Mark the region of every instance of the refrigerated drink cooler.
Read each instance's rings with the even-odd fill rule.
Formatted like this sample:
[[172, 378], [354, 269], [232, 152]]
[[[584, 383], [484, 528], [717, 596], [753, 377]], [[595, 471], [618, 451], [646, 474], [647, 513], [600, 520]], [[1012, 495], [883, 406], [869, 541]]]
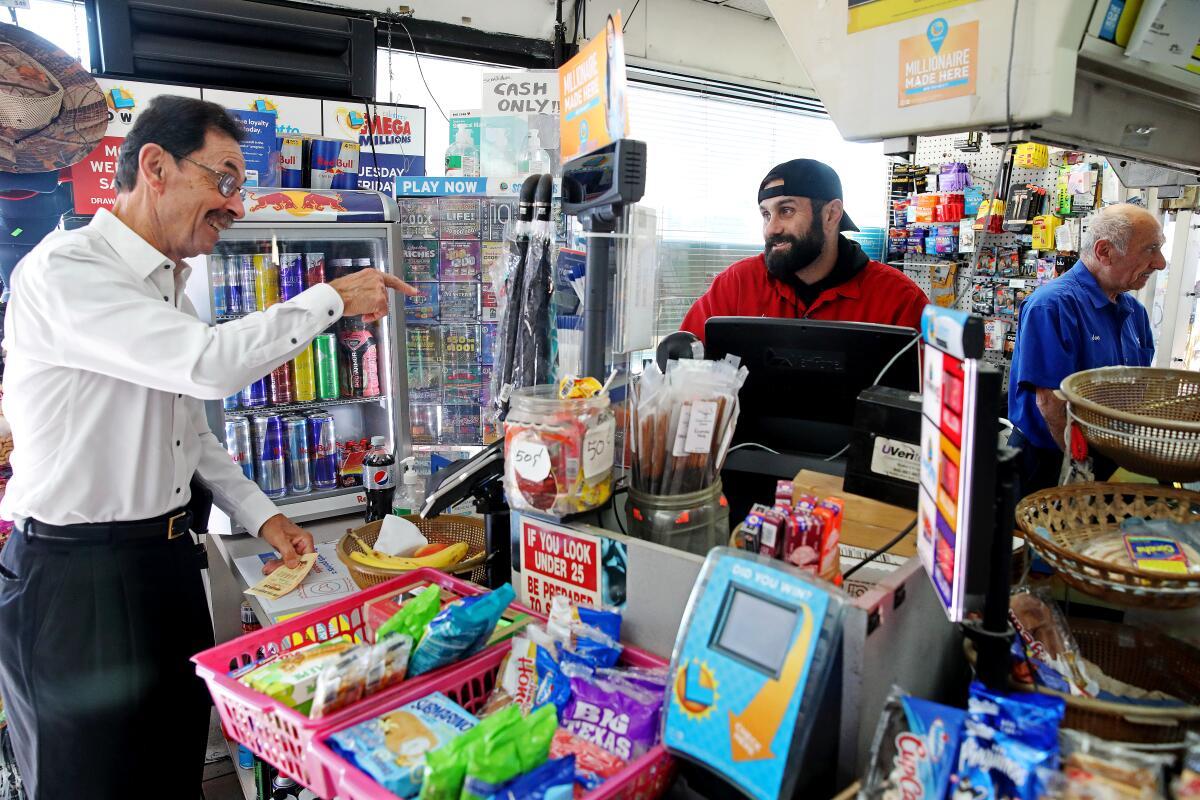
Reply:
[[[388, 317], [366, 325], [360, 317], [346, 317], [318, 335], [304, 352], [228, 399], [205, 403], [210, 426], [245, 473], [296, 523], [343, 515], [365, 509], [361, 464], [372, 436], [383, 436], [398, 459], [410, 451], [405, 360], [403, 298], [396, 296]], [[228, 322], [288, 300], [318, 282], [327, 282], [360, 269], [377, 269], [400, 275], [402, 253], [397, 207], [392, 199], [373, 191], [247, 189], [246, 217], [226, 232], [212, 254], [194, 261], [187, 291], [201, 318], [214, 325]], [[241, 528], [216, 508], [209, 523], [212, 532], [242, 532]]]

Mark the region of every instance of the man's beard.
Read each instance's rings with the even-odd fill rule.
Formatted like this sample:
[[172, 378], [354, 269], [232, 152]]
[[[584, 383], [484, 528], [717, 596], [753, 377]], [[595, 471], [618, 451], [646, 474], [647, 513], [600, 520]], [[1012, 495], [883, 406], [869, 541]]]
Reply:
[[[826, 244], [826, 237], [818, 219], [814, 219], [805, 236], [801, 238], [788, 234], [784, 234], [768, 237], [765, 242], [764, 257], [769, 273], [780, 279], [787, 279], [814, 262], [822, 253]], [[779, 250], [773, 250], [775, 243], [790, 243], [790, 247]]]

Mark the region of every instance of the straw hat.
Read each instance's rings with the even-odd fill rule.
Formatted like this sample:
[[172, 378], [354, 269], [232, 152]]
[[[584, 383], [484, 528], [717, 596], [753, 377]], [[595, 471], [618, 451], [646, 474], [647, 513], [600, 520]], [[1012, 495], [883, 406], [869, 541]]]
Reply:
[[83, 159], [98, 145], [107, 131], [108, 111], [101, 91], [95, 79], [74, 59], [62, 50], [35, 34], [11, 24], [0, 24], [0, 172], [31, 173], [63, 169]]

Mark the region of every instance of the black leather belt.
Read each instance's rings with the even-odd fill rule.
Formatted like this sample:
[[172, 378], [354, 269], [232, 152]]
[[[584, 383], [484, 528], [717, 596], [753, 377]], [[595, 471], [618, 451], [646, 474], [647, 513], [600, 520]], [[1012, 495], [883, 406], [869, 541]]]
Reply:
[[21, 530], [31, 539], [89, 544], [114, 544], [153, 541], [170, 541], [188, 535], [192, 517], [190, 510], [181, 507], [158, 517], [128, 522], [89, 523], [60, 526], [48, 524], [35, 519], [28, 519]]

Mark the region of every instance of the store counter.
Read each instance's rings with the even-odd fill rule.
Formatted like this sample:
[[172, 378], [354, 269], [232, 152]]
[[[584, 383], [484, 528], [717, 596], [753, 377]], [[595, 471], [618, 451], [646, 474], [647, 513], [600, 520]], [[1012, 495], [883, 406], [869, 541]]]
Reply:
[[[271, 618], [257, 597], [242, 594], [250, 586], [235, 565], [237, 559], [256, 556], [272, 549], [263, 539], [246, 534], [229, 535], [207, 535], [206, 547], [208, 557], [207, 584], [216, 642], [221, 643], [241, 635], [240, 607], [243, 600], [249, 600], [259, 621], [265, 625], [270, 624]], [[361, 514], [355, 514], [306, 522], [300, 525], [313, 535], [316, 544], [335, 543], [348, 529], [363, 525]], [[302, 613], [329, 601], [327, 597], [298, 607], [289, 613]]]

